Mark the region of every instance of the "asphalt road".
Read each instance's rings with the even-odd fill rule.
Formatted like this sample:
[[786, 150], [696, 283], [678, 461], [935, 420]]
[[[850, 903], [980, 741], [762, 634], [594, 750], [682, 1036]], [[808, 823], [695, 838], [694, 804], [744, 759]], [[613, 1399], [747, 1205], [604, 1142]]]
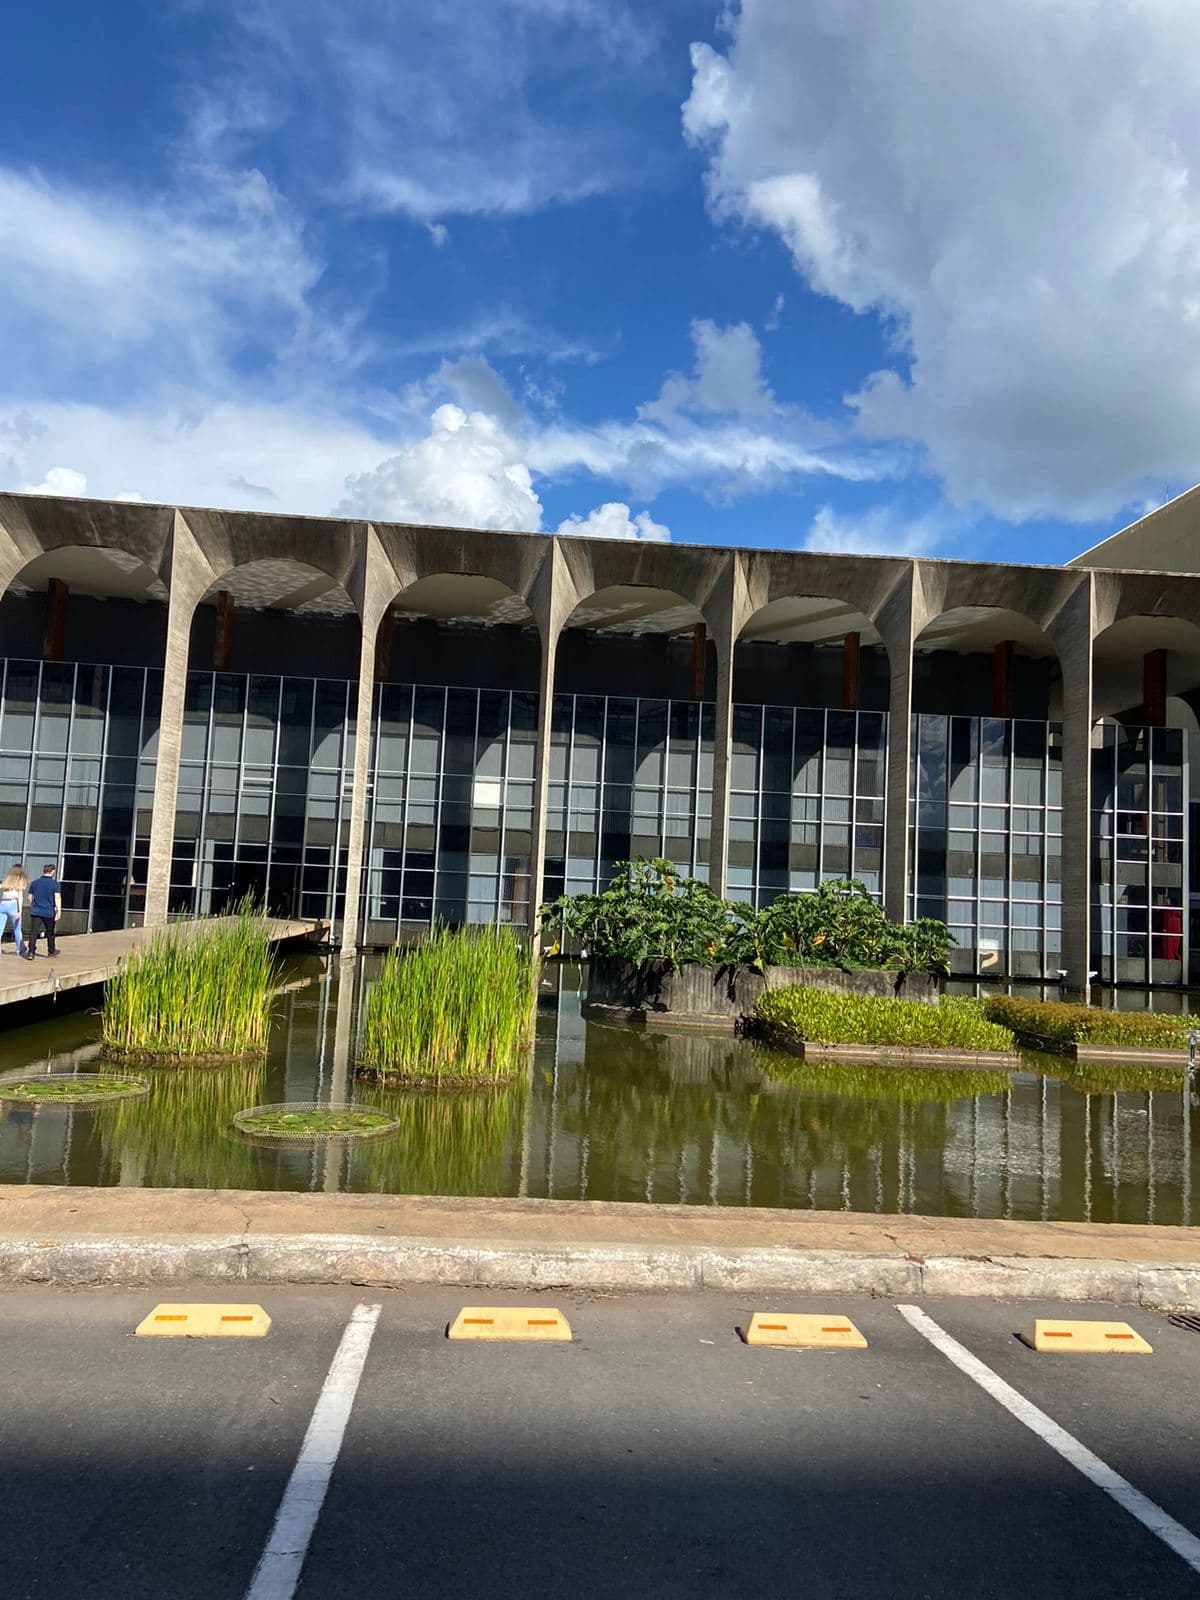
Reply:
[[[465, 1299], [460, 1291], [265, 1290], [253, 1295], [275, 1319], [266, 1340], [134, 1340], [133, 1327], [164, 1293], [0, 1290], [0, 1468], [5, 1519], [0, 1587], [5, 1597], [237, 1600], [246, 1595], [351, 1310], [362, 1301], [382, 1308], [296, 1593], [305, 1600], [345, 1597], [750, 1596], [1048, 1597], [1200, 1595], [1200, 1580], [1183, 1559], [948, 1361], [886, 1301], [760, 1303], [723, 1295], [542, 1296], [571, 1319], [573, 1344], [450, 1344], [443, 1330]], [[1200, 1337], [1143, 1311], [965, 1301], [923, 1303], [937, 1324], [1191, 1533], [1200, 1538]], [[1037, 1356], [1013, 1337], [1034, 1314], [1125, 1318], [1156, 1347], [1153, 1357]], [[865, 1352], [801, 1352], [746, 1348], [736, 1334], [754, 1309], [836, 1311], [853, 1318], [871, 1344]], [[215, 1299], [210, 1286], [168, 1298]], [[528, 1296], [472, 1296], [515, 1304]]]

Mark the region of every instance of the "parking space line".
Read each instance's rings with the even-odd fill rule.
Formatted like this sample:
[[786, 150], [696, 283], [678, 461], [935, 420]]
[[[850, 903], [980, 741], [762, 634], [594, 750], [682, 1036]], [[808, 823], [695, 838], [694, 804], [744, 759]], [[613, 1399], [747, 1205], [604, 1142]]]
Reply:
[[977, 1358], [918, 1307], [900, 1304], [897, 1308], [908, 1323], [949, 1360], [1055, 1452], [1113, 1500], [1176, 1553], [1195, 1572], [1200, 1575], [1200, 1540]]
[[316, 1403], [301, 1449], [277, 1512], [273, 1528], [246, 1595], [246, 1600], [292, 1600], [338, 1455], [382, 1306], [361, 1304], [355, 1308], [344, 1331]]

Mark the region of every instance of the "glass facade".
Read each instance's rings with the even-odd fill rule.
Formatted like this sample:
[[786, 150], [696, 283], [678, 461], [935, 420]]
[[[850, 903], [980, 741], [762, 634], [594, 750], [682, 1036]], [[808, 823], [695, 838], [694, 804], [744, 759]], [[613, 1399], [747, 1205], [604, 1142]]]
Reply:
[[566, 893], [591, 892], [605, 885], [616, 861], [638, 856], [665, 857], [703, 881], [709, 876], [708, 848], [712, 804], [713, 706], [697, 702], [593, 696], [555, 695], [547, 831], [545, 891], [548, 899]]
[[64, 933], [115, 929], [141, 921], [153, 795], [162, 674], [145, 669], [9, 660], [2, 664], [3, 684], [0, 706], [0, 855], [8, 862], [22, 862], [33, 876], [51, 860], [61, 865]]
[[182, 915], [216, 913], [247, 892], [265, 901], [273, 914], [319, 918], [339, 916], [344, 883], [352, 782], [356, 686], [346, 681], [194, 672], [188, 676], [171, 878], [170, 912]]
[[1093, 827], [1092, 912], [1093, 960], [1104, 982], [1180, 983], [1188, 973], [1188, 831], [1185, 825], [1189, 786], [1187, 735], [1183, 730], [1104, 724], [1093, 735], [1092, 776]]
[[[188, 677], [169, 905], [174, 916], [218, 912], [243, 893], [255, 893], [277, 914], [336, 919], [341, 912], [352, 793], [357, 685], [341, 680], [192, 671]], [[384, 684], [376, 692], [364, 873], [364, 942], [384, 945], [435, 920], [525, 922], [530, 904], [537, 699], [535, 692]], [[125, 926], [142, 918], [163, 675], [154, 669], [10, 660], [0, 665], [0, 855], [38, 871], [45, 860], [61, 862], [66, 933]], [[1062, 738], [1056, 723], [920, 714], [913, 717], [911, 914], [946, 919], [958, 942], [952, 965], [959, 972], [1053, 978], [1062, 963]], [[692, 701], [558, 693], [552, 711], [545, 896], [602, 888], [618, 859], [661, 855], [706, 880], [712, 800], [714, 706]], [[739, 704], [733, 708], [727, 893], [755, 905], [848, 874], [882, 893], [887, 727], [886, 714]], [[1189, 974], [1188, 742], [1182, 730], [1106, 725], [1093, 739], [1093, 966], [1103, 982], [1181, 983]]]
[[526, 921], [529, 907], [532, 848], [533, 788], [537, 724], [537, 693], [384, 684], [376, 693], [372, 788], [366, 854], [365, 938], [368, 943], [392, 943], [404, 927], [424, 927], [432, 921]]
[[957, 942], [951, 966], [956, 971], [1053, 977], [1061, 965], [1062, 842], [1061, 727], [1034, 721], [920, 714], [913, 719], [912, 815], [913, 871], [910, 900], [911, 914], [945, 919]]
[[882, 894], [886, 776], [887, 717], [884, 713], [740, 705], [733, 709], [730, 811], [727, 878], [729, 896], [763, 906], [782, 893], [813, 891], [821, 880], [848, 877], [858, 878], [877, 896]]

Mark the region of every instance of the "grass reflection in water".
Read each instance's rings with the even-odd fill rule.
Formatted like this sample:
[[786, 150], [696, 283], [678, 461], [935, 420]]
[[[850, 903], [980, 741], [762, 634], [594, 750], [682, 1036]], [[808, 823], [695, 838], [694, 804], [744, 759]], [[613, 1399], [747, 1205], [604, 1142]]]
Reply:
[[359, 1104], [377, 1106], [398, 1119], [399, 1129], [382, 1139], [350, 1148], [346, 1154], [347, 1186], [359, 1192], [506, 1195], [514, 1192], [520, 1161], [523, 1115], [528, 1097], [528, 1084], [523, 1080], [509, 1088], [458, 1093], [416, 1092], [359, 1091]]
[[253, 1187], [269, 1180], [260, 1175], [258, 1153], [230, 1136], [233, 1113], [261, 1102], [266, 1074], [265, 1062], [218, 1068], [182, 1068], [174, 1066], [141, 1070], [152, 1083], [148, 1098], [114, 1104], [98, 1127], [106, 1165], [121, 1175], [118, 1181], [157, 1187]]

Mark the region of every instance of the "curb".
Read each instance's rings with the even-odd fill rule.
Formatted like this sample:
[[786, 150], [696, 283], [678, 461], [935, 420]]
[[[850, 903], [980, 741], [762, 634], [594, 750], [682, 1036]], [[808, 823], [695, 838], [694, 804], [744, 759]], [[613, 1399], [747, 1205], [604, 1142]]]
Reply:
[[1062, 1257], [949, 1256], [918, 1258], [905, 1255], [761, 1248], [642, 1246], [596, 1243], [538, 1247], [488, 1241], [371, 1240], [360, 1235], [317, 1234], [284, 1236], [237, 1234], [199, 1239], [184, 1237], [91, 1237], [64, 1241], [0, 1240], [0, 1284], [131, 1287], [197, 1282], [278, 1285], [358, 1285], [393, 1288], [415, 1285], [588, 1291], [708, 1290], [869, 1295], [873, 1297], [966, 1297], [1113, 1302], [1159, 1311], [1200, 1310], [1200, 1262], [1177, 1264]]

